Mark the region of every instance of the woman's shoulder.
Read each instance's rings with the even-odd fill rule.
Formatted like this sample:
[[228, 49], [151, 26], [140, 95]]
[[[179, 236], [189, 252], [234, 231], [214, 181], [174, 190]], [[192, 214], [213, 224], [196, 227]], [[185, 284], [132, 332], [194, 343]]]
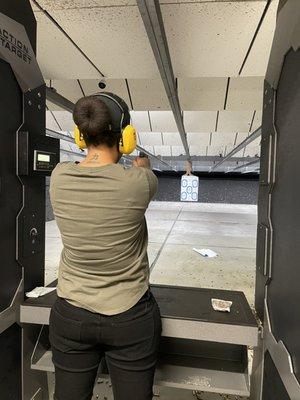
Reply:
[[54, 171], [60, 170], [62, 169], [69, 168], [72, 163], [73, 165], [73, 162], [69, 161], [64, 161], [59, 163], [58, 163], [54, 169]]
[[51, 177], [51, 179], [59, 175], [65, 171], [69, 169], [72, 163], [73, 162], [68, 161], [64, 161], [57, 164], [52, 172]]

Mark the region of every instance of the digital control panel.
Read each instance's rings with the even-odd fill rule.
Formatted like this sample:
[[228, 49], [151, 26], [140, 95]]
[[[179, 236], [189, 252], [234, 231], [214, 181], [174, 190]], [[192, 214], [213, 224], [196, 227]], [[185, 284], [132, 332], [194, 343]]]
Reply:
[[47, 152], [40, 150], [34, 150], [34, 168], [33, 166], [34, 171], [52, 171], [55, 167], [57, 163], [57, 157], [55, 153]]

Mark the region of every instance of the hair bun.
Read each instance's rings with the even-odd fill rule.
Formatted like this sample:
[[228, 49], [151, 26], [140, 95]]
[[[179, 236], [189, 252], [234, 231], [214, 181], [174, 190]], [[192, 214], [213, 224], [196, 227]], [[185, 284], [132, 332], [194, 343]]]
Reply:
[[74, 121], [78, 127], [81, 132], [88, 136], [96, 136], [100, 133], [108, 130], [111, 123], [111, 118], [109, 110], [105, 103], [101, 100], [95, 96], [89, 96], [81, 99], [76, 103], [73, 115], [74, 117]]
[[88, 145], [92, 145], [96, 146], [101, 144], [105, 144], [111, 147], [112, 146], [118, 143], [118, 134], [111, 132], [110, 127], [112, 124], [112, 118], [108, 107], [98, 96], [87, 96], [79, 99], [75, 105], [73, 113], [73, 119], [79, 130], [83, 135], [84, 139]]

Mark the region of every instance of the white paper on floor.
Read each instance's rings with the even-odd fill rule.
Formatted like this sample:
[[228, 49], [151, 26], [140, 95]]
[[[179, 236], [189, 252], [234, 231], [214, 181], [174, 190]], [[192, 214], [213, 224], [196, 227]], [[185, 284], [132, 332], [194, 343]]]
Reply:
[[212, 258], [213, 257], [217, 257], [218, 255], [217, 253], [209, 249], [199, 249], [193, 248], [194, 251], [200, 254], [204, 257]]
[[228, 301], [219, 299], [211, 299], [212, 306], [215, 311], [228, 312], [230, 312], [231, 308], [231, 307], [233, 303], [232, 301]]
[[37, 298], [41, 296], [45, 295], [57, 289], [55, 288], [57, 287], [50, 287], [52, 288], [46, 287], [37, 287], [31, 291], [26, 293], [26, 297], [31, 298]]

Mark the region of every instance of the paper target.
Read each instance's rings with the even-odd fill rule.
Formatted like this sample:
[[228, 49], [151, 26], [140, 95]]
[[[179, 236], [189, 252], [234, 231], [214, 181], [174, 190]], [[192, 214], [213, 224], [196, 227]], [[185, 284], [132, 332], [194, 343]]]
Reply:
[[198, 197], [199, 179], [198, 177], [191, 175], [183, 175], [181, 179], [181, 201], [198, 201]]

